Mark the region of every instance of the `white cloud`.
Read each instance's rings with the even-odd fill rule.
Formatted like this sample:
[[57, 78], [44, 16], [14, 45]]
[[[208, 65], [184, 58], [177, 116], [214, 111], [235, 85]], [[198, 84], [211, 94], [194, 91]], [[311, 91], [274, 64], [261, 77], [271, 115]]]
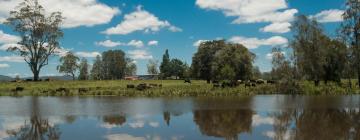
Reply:
[[8, 64], [1, 64], [0, 62], [0, 68], [9, 68], [11, 66]]
[[124, 43], [120, 42], [114, 42], [110, 40], [104, 40], [106, 41], [95, 42], [96, 45], [106, 47], [113, 48], [111, 47], [116, 47], [122, 45], [124, 45]]
[[[280, 139], [285, 140], [289, 140], [294, 139], [293, 136], [294, 135], [293, 131], [289, 130], [285, 130], [287, 131], [284, 133], [285, 134], [278, 136], [282, 138], [279, 138]], [[272, 139], [278, 138], [279, 137], [276, 137], [276, 133], [273, 131], [267, 131], [262, 134]]]
[[[65, 28], [70, 28], [82, 26], [92, 26], [102, 24], [109, 23], [115, 15], [120, 14], [120, 10], [114, 7], [110, 7], [102, 3], [99, 3], [98, 0], [43, 0], [39, 0], [40, 4], [44, 7], [46, 12], [50, 13], [51, 12], [55, 12], [60, 11], [65, 18], [64, 22], [62, 26]], [[4, 22], [9, 15], [9, 12], [14, 9], [20, 3], [24, 0], [0, 0], [0, 22]]]
[[0, 31], [0, 44], [7, 44], [16, 43], [20, 41], [21, 39], [21, 38], [17, 36], [4, 33], [1, 29]]
[[232, 23], [236, 24], [249, 23], [269, 22], [272, 23], [283, 23], [287, 22], [288, 23], [294, 19], [294, 15], [299, 11], [296, 9], [289, 9], [286, 0], [196, 0], [196, 5], [203, 9], [222, 11], [226, 16], [237, 17]]
[[148, 42], [148, 46], [157, 46], [158, 45], [158, 41], [154, 40]]
[[290, 31], [291, 24], [288, 22], [285, 22], [281, 23], [273, 23], [260, 29], [260, 31], [264, 32], [279, 33], [286, 33]]
[[128, 53], [132, 59], [152, 59], [153, 57], [148, 51], [144, 50], [131, 50], [133, 51], [128, 51]]
[[129, 123], [129, 125], [130, 127], [135, 129], [138, 128], [143, 128], [145, 124], [144, 121], [137, 121], [135, 122]]
[[317, 19], [319, 22], [323, 23], [332, 22], [341, 22], [343, 20], [342, 15], [344, 12], [343, 10], [336, 9], [332, 9], [328, 10], [325, 10], [320, 12], [315, 15], [309, 17]]
[[201, 45], [201, 43], [208, 41], [210, 40], [197, 40], [197, 41], [193, 43], [193, 46], [197, 47]]
[[23, 57], [19, 56], [0, 56], [0, 62], [17, 62], [18, 63], [25, 62]]
[[82, 57], [95, 57], [99, 55], [101, 56], [102, 55], [98, 52], [76, 52], [75, 55]]
[[109, 140], [145, 140], [145, 138], [143, 137], [137, 137], [127, 134], [113, 134], [105, 136], [106, 139]]
[[233, 43], [238, 43], [243, 45], [249, 49], [255, 49], [261, 46], [280, 46], [282, 47], [287, 45], [288, 43], [288, 39], [285, 38], [280, 36], [274, 36], [267, 39], [249, 38], [244, 37], [240, 36], [235, 36], [229, 39], [229, 41]]
[[132, 40], [126, 45], [131, 46], [133, 46], [139, 48], [144, 46], [144, 43], [140, 40]]
[[181, 31], [181, 29], [172, 25], [167, 21], [163, 21], [159, 20], [159, 18], [152, 14], [147, 11], [143, 10], [141, 6], [138, 6], [136, 10], [136, 11], [133, 12], [124, 16], [124, 21], [123, 21], [115, 27], [112, 27], [102, 32], [102, 33], [110, 35], [116, 34], [120, 35], [124, 35], [132, 33], [137, 31], [152, 32], [156, 32], [160, 30], [162, 28], [168, 28], [169, 30], [174, 32]]

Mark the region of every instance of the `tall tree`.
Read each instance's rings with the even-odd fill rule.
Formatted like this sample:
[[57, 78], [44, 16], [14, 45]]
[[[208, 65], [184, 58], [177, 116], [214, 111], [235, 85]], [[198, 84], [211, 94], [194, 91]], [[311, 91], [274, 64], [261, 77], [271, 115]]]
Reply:
[[350, 46], [350, 61], [354, 70], [357, 74], [358, 78], [358, 85], [360, 88], [360, 1], [356, 0], [347, 0], [344, 14], [343, 15], [343, 20], [341, 32], [344, 37], [345, 41], [346, 41], [348, 46]]
[[334, 81], [338, 83], [342, 82], [341, 81], [342, 75], [346, 65], [347, 61], [347, 48], [345, 44], [341, 42], [336, 40], [332, 40], [327, 38], [325, 41], [326, 42], [325, 49], [326, 49], [325, 54], [325, 58], [324, 71], [325, 71], [324, 76], [325, 83], [327, 83], [327, 81]]
[[201, 43], [197, 51], [194, 55], [192, 59], [192, 63], [191, 68], [193, 77], [200, 79], [208, 80], [207, 81], [209, 84], [210, 80], [216, 75], [212, 75], [212, 65], [214, 57], [216, 52], [223, 48], [225, 45], [226, 47], [226, 42], [223, 40], [215, 40], [213, 41], [209, 41]]
[[211, 63], [211, 70], [212, 78], [220, 80], [224, 78], [219, 76], [221, 76], [221, 70], [227, 65], [233, 69], [235, 73], [235, 77], [234, 77], [230, 80], [237, 80], [239, 79], [244, 80], [248, 80], [252, 78], [252, 71], [253, 67], [252, 64], [255, 58], [255, 54], [251, 53], [247, 48], [240, 44], [236, 44], [228, 43], [215, 53], [213, 60]]
[[293, 40], [291, 43], [291, 47], [293, 48], [294, 52], [295, 62], [301, 73], [309, 80], [313, 80], [316, 86], [319, 85], [320, 80], [324, 72], [323, 65], [325, 61], [324, 54], [324, 48], [323, 50], [324, 44], [323, 39], [325, 36], [322, 31], [321, 27], [315, 19], [308, 19], [305, 15], [301, 15], [297, 17], [292, 26], [292, 31], [294, 35]]
[[86, 58], [82, 58], [80, 63], [79, 70], [79, 75], [78, 79], [81, 80], [88, 80], [89, 78], [89, 76], [88, 63]]
[[57, 70], [61, 73], [70, 74], [72, 77], [74, 81], [75, 79], [75, 74], [77, 70], [79, 67], [79, 65], [77, 63], [79, 60], [80, 59], [71, 52], [66, 52], [68, 53], [64, 56], [60, 58], [60, 63], [61, 63], [57, 68]]
[[165, 53], [164, 53], [162, 62], [160, 66], [160, 71], [163, 77], [163, 78], [170, 77], [171, 75], [170, 67], [171, 69], [170, 62], [171, 61], [170, 58], [169, 53], [167, 49], [166, 49]]
[[131, 76], [136, 75], [137, 69], [137, 67], [134, 60], [130, 58], [126, 58], [126, 62], [125, 75], [127, 76]]
[[97, 55], [95, 60], [91, 70], [91, 79], [94, 80], [102, 80], [101, 74], [102, 72], [102, 63], [101, 56]]
[[126, 64], [125, 53], [121, 50], [108, 50], [110, 51], [103, 52], [102, 55], [102, 74], [103, 79], [108, 80], [115, 80], [124, 78], [125, 74]]
[[147, 70], [148, 74], [158, 74], [159, 73], [158, 68], [158, 61], [156, 60], [151, 59], [150, 61], [149, 59], [147, 66]]
[[172, 59], [170, 62], [170, 72], [171, 76], [176, 76], [176, 79], [183, 78], [184, 78], [184, 74], [187, 68], [187, 65], [183, 62], [181, 60], [174, 58], [176, 59]]
[[60, 12], [56, 12], [49, 14], [45, 14], [45, 9], [39, 4], [37, 0], [26, 0], [20, 4], [18, 11], [11, 11], [10, 15], [5, 24], [13, 28], [14, 31], [19, 33], [21, 40], [16, 47], [11, 47], [7, 50], [18, 54], [23, 58], [30, 68], [33, 74], [33, 80], [38, 82], [40, 71], [44, 66], [48, 65], [48, 61], [49, 57], [54, 55], [59, 48], [59, 39], [62, 38], [63, 34], [62, 30], [59, 27], [63, 19]]

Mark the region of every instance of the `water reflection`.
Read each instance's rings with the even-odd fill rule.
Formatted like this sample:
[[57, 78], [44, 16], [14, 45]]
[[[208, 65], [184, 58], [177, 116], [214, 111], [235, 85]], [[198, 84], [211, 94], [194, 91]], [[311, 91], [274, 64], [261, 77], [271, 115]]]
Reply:
[[59, 139], [84, 139], [89, 140], [93, 139], [124, 140], [134, 139], [139, 140], [167, 140], [194, 139], [198, 140], [207, 139], [225, 139], [230, 140], [245, 139], [308, 140], [360, 140], [360, 125], [359, 96], [351, 97], [342, 96], [338, 98], [328, 97], [324, 98], [300, 96], [254, 96], [256, 97], [232, 98], [206, 98], [168, 99], [160, 98], [150, 99], [122, 98], [118, 100], [114, 98], [72, 98], [68, 100], [64, 98], [39, 98], [35, 97], [13, 98], [0, 98], [0, 121], [0, 139], [26, 140]]

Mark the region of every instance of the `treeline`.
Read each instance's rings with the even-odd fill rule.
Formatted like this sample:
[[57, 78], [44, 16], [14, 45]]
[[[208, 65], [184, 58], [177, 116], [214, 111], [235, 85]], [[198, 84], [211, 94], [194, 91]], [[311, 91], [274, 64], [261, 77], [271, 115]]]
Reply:
[[110, 51], [103, 52], [101, 56], [97, 55], [92, 67], [89, 71], [89, 65], [86, 59], [82, 58], [80, 63], [77, 61], [81, 60], [71, 52], [69, 52], [64, 56], [60, 58], [60, 64], [57, 68], [60, 73], [64, 73], [72, 76], [75, 81], [75, 76], [78, 70], [79, 72], [78, 80], [83, 80], [113, 80], [124, 79], [125, 76], [135, 75], [137, 69], [136, 65], [132, 59], [126, 57], [124, 52], [120, 50], [108, 50]]

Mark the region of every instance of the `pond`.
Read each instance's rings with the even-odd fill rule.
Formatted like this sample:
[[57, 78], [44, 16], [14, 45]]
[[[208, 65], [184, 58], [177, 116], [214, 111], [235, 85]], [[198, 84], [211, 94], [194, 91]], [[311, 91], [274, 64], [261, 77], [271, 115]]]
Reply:
[[234, 140], [239, 139], [248, 139], [265, 140], [270, 139], [333, 140], [346, 139], [360, 140], [360, 96], [308, 96], [262, 95], [258, 96], [231, 98], [137, 98], [111, 97], [0, 97], [0, 139], [35, 139], [96, 140], [100, 139], [109, 140], [198, 140], [207, 139], [211, 140], [222, 139]]

